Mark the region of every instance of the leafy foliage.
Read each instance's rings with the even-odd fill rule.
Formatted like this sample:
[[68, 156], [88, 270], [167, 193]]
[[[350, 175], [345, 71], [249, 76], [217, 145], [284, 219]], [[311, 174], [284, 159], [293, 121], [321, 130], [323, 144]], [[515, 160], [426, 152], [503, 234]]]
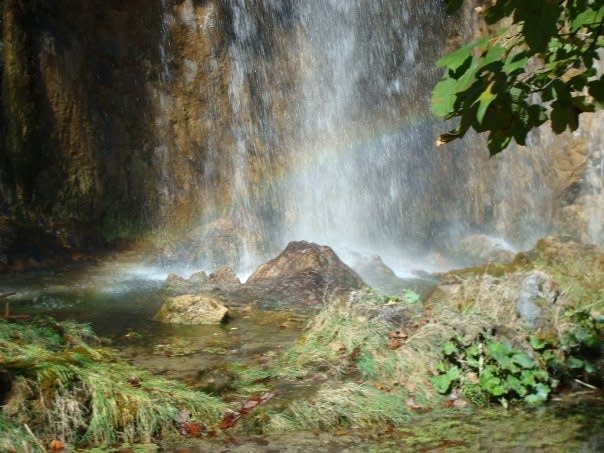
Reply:
[[597, 370], [595, 364], [604, 354], [604, 330], [601, 319], [596, 317], [584, 310], [579, 310], [566, 315], [573, 321], [573, 327], [555, 339], [532, 336], [530, 340], [531, 345], [538, 354], [540, 361], [544, 364], [551, 375], [562, 381], [569, 381], [577, 377], [588, 382], [596, 378]]
[[[568, 129], [574, 131], [579, 126], [579, 115], [584, 112], [592, 112], [604, 105], [604, 75], [598, 75], [594, 64], [599, 57], [598, 51], [604, 46], [604, 4], [599, 0], [498, 0], [483, 12], [487, 24], [493, 25], [511, 18], [511, 26], [501, 29], [492, 36], [485, 36], [446, 55], [437, 62], [437, 66], [445, 68], [445, 73], [432, 92], [432, 110], [435, 115], [447, 119], [460, 118], [457, 128], [439, 136], [437, 146], [462, 137], [471, 129], [480, 132], [488, 132], [488, 146], [491, 156], [507, 148], [512, 139], [525, 146], [528, 132], [549, 120], [553, 131], [558, 134]], [[458, 0], [445, 0], [448, 12], [455, 12], [464, 1]]]
[[467, 345], [462, 344], [457, 338], [448, 342], [443, 346], [442, 350], [446, 363], [441, 362], [437, 368], [438, 374], [432, 378], [432, 383], [439, 393], [448, 394], [454, 386], [459, 386], [472, 402], [478, 399], [499, 401], [506, 407], [511, 400], [521, 399], [530, 404], [538, 404], [546, 401], [551, 390], [558, 384], [550, 375], [525, 353], [510, 346], [507, 342], [481, 336], [478, 341]]

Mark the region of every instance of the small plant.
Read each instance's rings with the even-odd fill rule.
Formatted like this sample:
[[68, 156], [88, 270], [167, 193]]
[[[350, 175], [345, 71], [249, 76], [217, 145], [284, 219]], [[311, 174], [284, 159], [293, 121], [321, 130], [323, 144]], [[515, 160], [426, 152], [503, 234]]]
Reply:
[[536, 336], [530, 336], [530, 345], [538, 354], [539, 359], [553, 376], [564, 382], [577, 378], [589, 381], [595, 376], [597, 370], [594, 364], [597, 358], [602, 357], [603, 351], [602, 341], [604, 334], [601, 316], [597, 314], [592, 314], [585, 310], [579, 310], [568, 312], [567, 317], [571, 319], [573, 327], [565, 332], [558, 338], [540, 338]]
[[480, 403], [488, 401], [498, 401], [507, 408], [510, 401], [521, 400], [530, 405], [540, 404], [546, 401], [552, 389], [556, 387], [557, 383], [546, 370], [540, 367], [538, 363], [525, 353], [504, 342], [480, 334], [476, 342], [464, 345], [459, 339], [455, 338], [445, 344], [442, 349], [445, 360], [437, 366], [438, 375], [432, 377], [432, 384], [440, 394], [447, 394], [454, 388], [458, 388], [471, 402]]

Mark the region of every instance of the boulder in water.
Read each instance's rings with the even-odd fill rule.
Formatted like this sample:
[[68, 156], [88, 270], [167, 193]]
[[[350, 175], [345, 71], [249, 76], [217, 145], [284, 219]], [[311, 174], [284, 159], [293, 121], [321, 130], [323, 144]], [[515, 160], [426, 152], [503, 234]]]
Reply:
[[187, 325], [218, 324], [224, 321], [228, 315], [228, 308], [218, 300], [207, 294], [201, 295], [184, 295], [173, 297], [168, 299], [156, 314], [153, 319], [160, 322]]
[[254, 300], [261, 305], [290, 306], [294, 307], [307, 306], [315, 306], [321, 303], [329, 296], [346, 294], [353, 290], [357, 290], [366, 286], [362, 279], [349, 267], [343, 263], [330, 247], [322, 246], [306, 241], [290, 242], [285, 250], [278, 256], [272, 260], [258, 267], [248, 280], [244, 286]]

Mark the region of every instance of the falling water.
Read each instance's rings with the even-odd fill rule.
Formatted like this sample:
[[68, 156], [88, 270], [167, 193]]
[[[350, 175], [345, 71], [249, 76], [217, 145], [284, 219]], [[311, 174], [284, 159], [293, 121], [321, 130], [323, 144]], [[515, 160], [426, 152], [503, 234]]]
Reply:
[[[443, 43], [443, 18], [438, 13], [438, 2], [421, 2], [409, 0], [394, 2], [358, 0], [351, 1], [253, 2], [238, 0], [230, 3], [235, 38], [230, 50], [231, 72], [229, 95], [233, 116], [232, 185], [232, 215], [251, 237], [260, 237], [279, 246], [290, 240], [303, 239], [329, 244], [342, 252], [349, 250], [386, 254], [395, 245], [399, 248], [413, 242], [422, 228], [429, 181], [437, 169], [432, 143], [431, 122], [428, 111], [429, 88], [436, 77], [433, 62]], [[285, 114], [275, 115], [270, 107], [282, 86], [288, 86], [289, 105]], [[260, 258], [252, 247], [246, 247], [245, 264], [255, 264]], [[288, 33], [273, 29], [288, 20], [296, 24]], [[289, 71], [275, 70], [277, 60], [290, 61]], [[251, 166], [265, 168], [259, 179], [249, 172]], [[283, 167], [278, 176], [273, 170], [277, 159]], [[259, 142], [269, 146], [260, 150]]]
[[[433, 150], [427, 109], [429, 88], [436, 75], [431, 63], [442, 46], [442, 24], [438, 14], [438, 2], [423, 1], [375, 2], [359, 1], [337, 2], [309, 1], [300, 6], [301, 52], [308, 70], [301, 74], [301, 124], [297, 145], [301, 154], [294, 166], [299, 169], [286, 188], [288, 208], [294, 213], [287, 239], [306, 238], [331, 245], [342, 251], [346, 249], [384, 254], [394, 246], [403, 246], [422, 219], [413, 200], [423, 198], [422, 178], [428, 180], [433, 167], [429, 151]], [[425, 161], [421, 167], [414, 166], [414, 162], [420, 154]]]
[[158, 138], [157, 144], [154, 151], [154, 157], [157, 163], [156, 168], [160, 168], [158, 180], [156, 185], [160, 202], [160, 216], [165, 217], [168, 208], [171, 202], [170, 192], [169, 157], [170, 152], [166, 138], [168, 134], [168, 117], [164, 114], [169, 108], [170, 99], [169, 96], [169, 83], [171, 78], [169, 62], [170, 56], [169, 48], [170, 44], [169, 35], [169, 29], [172, 22], [173, 18], [170, 12], [168, 0], [161, 0], [161, 16], [159, 45], [158, 48], [160, 64], [160, 68], [158, 80], [154, 91], [157, 114], [155, 120], [155, 128]]
[[[239, 234], [236, 259], [224, 262], [211, 258], [209, 265], [229, 264], [244, 273], [292, 240], [308, 240], [333, 246], [342, 256], [361, 254], [381, 255], [389, 265], [399, 269], [407, 267], [403, 257], [415, 257], [471, 232], [494, 234], [521, 248], [551, 229], [556, 192], [546, 184], [550, 161], [545, 149], [555, 147], [547, 134], [534, 134], [532, 150], [516, 149], [494, 159], [488, 159], [483, 138], [474, 136], [440, 151], [434, 148], [434, 136], [446, 127], [432, 118], [429, 109], [429, 92], [439, 76], [433, 63], [444, 51], [450, 28], [459, 25], [443, 13], [441, 0], [396, 0], [232, 0], [220, 7], [227, 11], [229, 44], [226, 56], [227, 78], [228, 128], [213, 127], [206, 136], [198, 185], [205, 195], [201, 226], [227, 217]], [[197, 35], [214, 26], [199, 18], [191, 1], [186, 0], [180, 7], [182, 19]], [[168, 37], [162, 33], [160, 49], [163, 61], [168, 59]], [[162, 84], [168, 83], [171, 74], [162, 67]], [[195, 94], [209, 90], [207, 84], [196, 87]], [[208, 63], [185, 60], [185, 67]], [[597, 176], [597, 162], [593, 159], [590, 172]], [[216, 5], [208, 14], [218, 14]]]

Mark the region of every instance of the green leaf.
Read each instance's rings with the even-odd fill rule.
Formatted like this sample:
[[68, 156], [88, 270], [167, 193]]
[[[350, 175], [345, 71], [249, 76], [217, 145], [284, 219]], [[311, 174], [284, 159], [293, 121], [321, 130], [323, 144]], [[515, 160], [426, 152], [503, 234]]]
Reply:
[[481, 94], [478, 99], [479, 105], [477, 113], [477, 119], [480, 125], [482, 124], [484, 117], [489, 106], [497, 97], [497, 94], [493, 93], [492, 90], [495, 82], [493, 80]]
[[532, 348], [535, 350], [539, 351], [545, 348], [548, 344], [548, 342], [533, 335], [529, 337], [529, 342]]
[[535, 367], [536, 365], [534, 361], [524, 353], [517, 353], [512, 357], [512, 361], [517, 364], [523, 368], [527, 369], [531, 369]]
[[604, 15], [604, 7], [601, 7], [598, 11], [588, 8], [583, 11], [576, 16], [571, 22], [571, 30], [573, 33], [585, 26], [592, 25], [599, 23], [602, 19], [602, 15]]
[[460, 371], [458, 367], [454, 366], [449, 369], [446, 373], [437, 376], [433, 376], [431, 379], [432, 384], [437, 391], [442, 394], [447, 394], [453, 382], [457, 381], [460, 376]]
[[509, 359], [510, 347], [506, 343], [500, 342], [490, 342], [486, 344], [486, 349], [490, 356], [498, 363], [502, 363]]
[[447, 14], [452, 14], [456, 12], [462, 5], [463, 4], [463, 0], [445, 0], [445, 7]]
[[496, 369], [492, 367], [487, 367], [479, 377], [479, 384], [482, 389], [494, 396], [500, 396], [504, 394], [505, 390], [502, 384], [502, 380], [496, 375]]
[[552, 105], [551, 119], [552, 129], [557, 135], [565, 131], [568, 126], [572, 131], [576, 129], [575, 125], [578, 125], [577, 114], [571, 105], [556, 100]]
[[577, 96], [572, 98], [571, 102], [574, 107], [581, 112], [594, 112], [595, 108], [594, 104], [590, 102], [586, 96]]
[[595, 80], [588, 83], [588, 90], [589, 94], [593, 97], [595, 101], [601, 104], [604, 104], [604, 76], [599, 79], [600, 80]]
[[583, 368], [584, 364], [584, 362], [576, 357], [570, 356], [567, 360], [567, 366], [571, 369], [579, 369]]
[[521, 380], [516, 377], [512, 375], [508, 375], [506, 378], [505, 383], [508, 388], [513, 391], [518, 395], [522, 397], [528, 393], [527, 387], [522, 384]]
[[452, 70], [456, 69], [466, 62], [467, 57], [471, 57], [472, 53], [476, 48], [480, 49], [485, 47], [488, 42], [488, 37], [484, 37], [473, 41], [462, 47], [441, 57], [436, 63], [436, 67], [446, 67]]
[[508, 146], [511, 141], [512, 136], [507, 136], [498, 131], [497, 132], [493, 131], [489, 136], [487, 143], [490, 155], [492, 156], [504, 150]]
[[475, 357], [473, 358], [479, 357], [480, 353], [479, 349], [477, 345], [473, 343], [466, 349], [466, 353], [468, 357]]
[[432, 113], [438, 117], [444, 117], [453, 111], [456, 99], [456, 94], [457, 80], [446, 78], [437, 83], [432, 92], [431, 105]]
[[541, 395], [537, 394], [528, 394], [530, 395], [525, 396], [524, 400], [528, 405], [535, 406], [541, 404], [546, 401], [547, 398], [543, 398]]
[[524, 68], [528, 62], [528, 57], [524, 51], [520, 53], [516, 54], [507, 58], [503, 66], [503, 70], [506, 74], [511, 75], [517, 71]]
[[528, 386], [533, 386], [536, 384], [535, 375], [533, 372], [527, 371], [522, 371], [521, 376], [521, 381], [523, 385]]
[[450, 342], [448, 342], [444, 344], [442, 350], [444, 355], [446, 356], [450, 356], [457, 352], [457, 348], [454, 343]]
[[522, 30], [527, 44], [532, 52], [537, 53], [546, 52], [550, 39], [557, 34], [557, 22], [562, 10], [561, 5], [554, 3], [541, 0], [539, 1], [526, 1], [518, 2], [518, 7], [515, 12], [514, 17], [515, 22], [523, 22]]

